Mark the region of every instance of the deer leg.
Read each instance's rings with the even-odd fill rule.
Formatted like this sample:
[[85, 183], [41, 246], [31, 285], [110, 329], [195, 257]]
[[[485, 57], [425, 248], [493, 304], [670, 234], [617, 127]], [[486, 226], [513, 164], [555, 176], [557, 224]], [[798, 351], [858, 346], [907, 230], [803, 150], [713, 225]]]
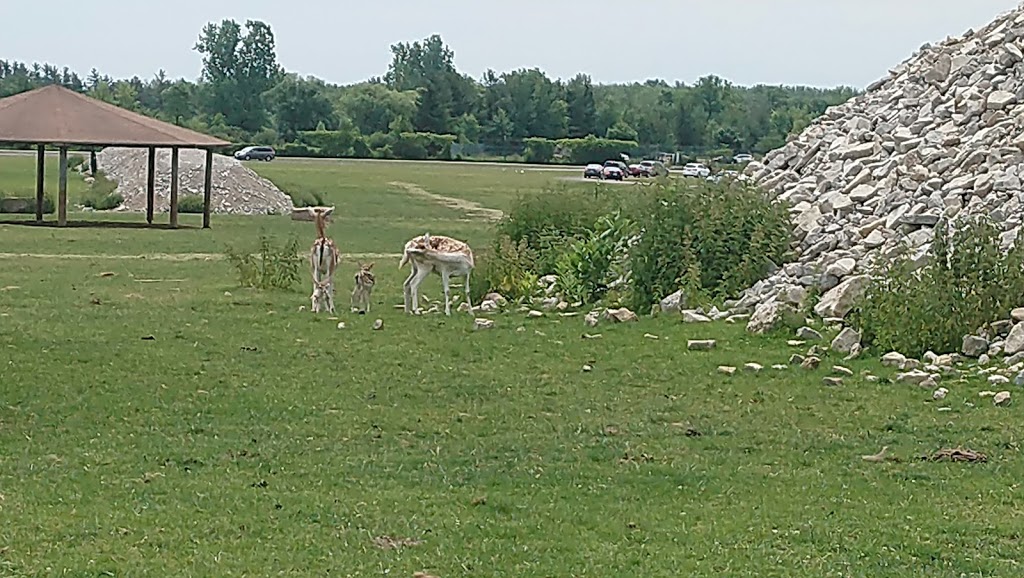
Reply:
[[411, 271], [409, 276], [405, 281], [403, 285], [404, 299], [404, 310], [406, 314], [411, 313], [411, 305], [412, 283], [417, 273], [417, 268], [414, 261], [411, 264]]
[[465, 281], [464, 285], [465, 285], [466, 302], [469, 306], [469, 310], [472, 315], [472, 305], [470, 295], [470, 286], [469, 282], [470, 278], [470, 274], [468, 271], [466, 274]]
[[450, 276], [449, 271], [445, 270], [441, 272], [442, 281], [445, 303], [445, 315], [450, 316], [450, 289], [449, 284], [450, 280]]

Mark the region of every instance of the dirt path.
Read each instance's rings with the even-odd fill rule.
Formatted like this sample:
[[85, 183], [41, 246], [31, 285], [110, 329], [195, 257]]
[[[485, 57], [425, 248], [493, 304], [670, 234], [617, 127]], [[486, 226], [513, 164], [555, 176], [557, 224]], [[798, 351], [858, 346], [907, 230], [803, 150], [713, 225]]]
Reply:
[[[134, 255], [96, 254], [53, 254], [31, 253], [0, 253], [0, 259], [37, 258], [60, 259], [83, 259], [139, 260], [176, 261], [195, 261], [222, 260], [226, 258], [223, 254], [209, 253], [157, 253]], [[342, 253], [341, 259], [368, 259], [401, 258], [401, 253]], [[302, 254], [300, 256], [304, 258], [308, 255]]]
[[484, 207], [475, 202], [465, 200], [436, 194], [430, 192], [415, 184], [395, 181], [387, 183], [391, 186], [400, 188], [412, 195], [424, 198], [452, 209], [464, 211], [470, 216], [480, 218], [491, 221], [499, 221], [505, 214], [500, 210]]

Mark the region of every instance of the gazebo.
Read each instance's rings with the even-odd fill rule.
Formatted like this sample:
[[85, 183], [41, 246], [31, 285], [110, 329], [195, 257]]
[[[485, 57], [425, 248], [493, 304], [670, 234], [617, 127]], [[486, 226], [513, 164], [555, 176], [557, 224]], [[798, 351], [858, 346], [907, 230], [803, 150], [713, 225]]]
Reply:
[[203, 228], [210, 228], [213, 149], [232, 143], [133, 112], [84, 95], [58, 85], [48, 85], [43, 87], [0, 99], [0, 143], [37, 145], [36, 222], [43, 222], [45, 145], [57, 146], [59, 150], [58, 227], [67, 224], [67, 193], [68, 147], [72, 145], [83, 146], [118, 146], [148, 149], [147, 201], [146, 218], [148, 224], [153, 224], [155, 191], [156, 148], [171, 148], [170, 227], [178, 227], [179, 148], [206, 149], [204, 191]]

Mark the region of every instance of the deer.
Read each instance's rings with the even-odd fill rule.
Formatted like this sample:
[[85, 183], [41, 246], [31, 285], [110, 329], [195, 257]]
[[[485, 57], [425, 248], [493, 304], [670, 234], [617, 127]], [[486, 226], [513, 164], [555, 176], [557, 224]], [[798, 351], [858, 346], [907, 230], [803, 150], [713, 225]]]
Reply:
[[359, 269], [354, 276], [355, 285], [352, 296], [353, 311], [357, 311], [361, 314], [370, 312], [370, 299], [375, 282], [375, 277], [371, 270], [375, 263], [371, 262], [367, 264], [358, 263]]
[[407, 262], [412, 264], [412, 272], [403, 284], [404, 294], [404, 309], [406, 313], [417, 313], [419, 309], [419, 287], [430, 273], [436, 273], [441, 277], [445, 300], [445, 315], [451, 316], [449, 280], [451, 276], [465, 276], [464, 286], [467, 304], [471, 307], [469, 279], [475, 264], [472, 250], [467, 243], [445, 236], [432, 236], [428, 233], [412, 239], [405, 244], [399, 268], [403, 268]]
[[336, 244], [325, 233], [325, 214], [320, 210], [315, 208], [313, 215], [317, 233], [317, 237], [312, 245], [310, 253], [310, 260], [312, 272], [313, 292], [311, 296], [312, 309], [314, 313], [322, 312], [324, 305], [331, 314], [335, 312], [333, 296], [334, 290], [333, 279], [339, 260], [339, 255]]

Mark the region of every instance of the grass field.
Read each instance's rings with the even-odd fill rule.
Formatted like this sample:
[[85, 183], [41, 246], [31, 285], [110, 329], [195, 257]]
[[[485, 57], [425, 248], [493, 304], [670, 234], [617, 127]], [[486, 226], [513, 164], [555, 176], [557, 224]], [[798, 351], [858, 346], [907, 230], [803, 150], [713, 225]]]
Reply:
[[[915, 386], [865, 381], [862, 372], [890, 375], [870, 357], [845, 364], [856, 372], [839, 388], [821, 384], [836, 360], [827, 358], [817, 371], [768, 369], [797, 351], [779, 337], [750, 337], [740, 324], [693, 325], [662, 317], [589, 329], [576, 317], [494, 314], [495, 329], [474, 333], [470, 315], [406, 317], [393, 307], [402, 300], [398, 257], [377, 257], [378, 283], [368, 317], [346, 312], [355, 261], [346, 258], [337, 278], [341, 322], [297, 310], [308, 302], [308, 287], [266, 292], [239, 289], [226, 262], [183, 254], [217, 254], [228, 244], [252, 244], [260, 230], [312, 240], [312, 226], [282, 217], [215, 217], [212, 231], [0, 226], [0, 562], [0, 576], [410, 576], [421, 570], [436, 576], [808, 576], [979, 577], [1020, 575], [1024, 513], [1020, 444], [1024, 431], [1019, 406], [999, 408], [977, 397], [983, 381], [947, 382], [951, 394], [940, 403]], [[257, 168], [289, 192], [322, 191], [338, 208], [330, 232], [346, 253], [397, 253], [407, 238], [428, 230], [486, 243], [491, 224], [388, 183], [404, 183], [495, 209], [507, 209], [519, 191], [565, 186], [556, 173], [484, 167], [318, 161], [270, 163]], [[920, 462], [916, 456], [959, 445], [987, 453], [987, 464]], [[0, 159], [0, 189], [32, 184], [31, 157]], [[717, 338], [717, 350], [689, 353], [686, 339]], [[884, 446], [902, 461], [874, 463], [860, 459]], [[720, 374], [717, 366], [765, 365], [761, 373]], [[440, 283], [431, 278], [424, 291], [436, 299]], [[179, 260], [117, 257], [174, 254]], [[379, 316], [385, 329], [369, 329]]]

